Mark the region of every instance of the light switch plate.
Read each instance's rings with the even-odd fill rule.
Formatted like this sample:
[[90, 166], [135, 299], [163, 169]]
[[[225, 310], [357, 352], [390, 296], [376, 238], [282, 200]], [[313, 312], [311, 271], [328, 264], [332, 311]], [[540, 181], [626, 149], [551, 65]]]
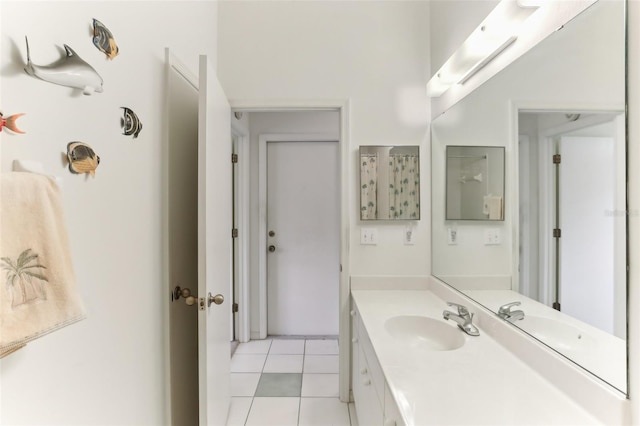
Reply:
[[360, 241], [361, 245], [377, 245], [378, 241], [378, 228], [361, 228], [361, 236]]
[[499, 228], [486, 228], [484, 231], [484, 244], [487, 245], [500, 245], [501, 243], [501, 233]]
[[447, 241], [448, 245], [457, 245], [458, 239], [457, 229], [453, 228], [447, 228]]

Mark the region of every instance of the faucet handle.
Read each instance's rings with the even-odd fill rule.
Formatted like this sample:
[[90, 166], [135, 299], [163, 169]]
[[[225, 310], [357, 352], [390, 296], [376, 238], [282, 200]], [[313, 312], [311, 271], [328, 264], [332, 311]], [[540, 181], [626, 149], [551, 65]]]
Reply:
[[447, 302], [447, 305], [452, 307], [456, 307], [458, 311], [458, 314], [462, 316], [467, 315], [469, 315], [469, 312], [466, 306], [459, 304], [451, 302]]
[[521, 305], [521, 303], [520, 301], [516, 301], [514, 302], [508, 303], [501, 306], [500, 307], [498, 312], [502, 314], [507, 314], [511, 313], [511, 309], [512, 307]]

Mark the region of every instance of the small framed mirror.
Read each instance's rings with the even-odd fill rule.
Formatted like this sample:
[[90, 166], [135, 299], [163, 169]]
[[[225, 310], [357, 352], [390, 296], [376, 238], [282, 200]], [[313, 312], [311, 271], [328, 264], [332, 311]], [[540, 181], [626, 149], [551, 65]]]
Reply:
[[420, 220], [420, 171], [419, 146], [360, 146], [359, 153], [360, 175], [360, 220]]
[[474, 146], [446, 146], [446, 220], [481, 220], [504, 221], [504, 199], [505, 151], [504, 147]]

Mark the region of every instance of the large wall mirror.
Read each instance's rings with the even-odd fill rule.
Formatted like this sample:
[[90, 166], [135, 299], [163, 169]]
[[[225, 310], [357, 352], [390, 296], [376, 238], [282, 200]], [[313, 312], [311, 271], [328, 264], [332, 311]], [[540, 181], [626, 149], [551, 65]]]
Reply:
[[420, 220], [420, 169], [419, 146], [360, 146], [359, 150], [360, 170], [360, 220]]
[[[625, 2], [621, 0], [600, 0], [434, 120], [432, 126], [432, 274], [461, 291], [623, 393], [627, 393], [627, 346], [626, 342], [627, 302], [626, 244], [627, 238], [626, 191], [625, 84]], [[499, 222], [452, 220], [446, 214], [447, 146], [461, 145], [461, 140], [479, 146], [502, 146], [505, 150], [505, 175], [504, 220]], [[487, 242], [487, 229], [495, 239]]]

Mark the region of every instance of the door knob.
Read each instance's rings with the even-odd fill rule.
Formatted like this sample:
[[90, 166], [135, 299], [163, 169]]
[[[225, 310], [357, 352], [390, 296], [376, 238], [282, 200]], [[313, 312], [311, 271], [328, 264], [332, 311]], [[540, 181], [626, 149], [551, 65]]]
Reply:
[[190, 306], [196, 304], [197, 298], [191, 294], [191, 290], [188, 288], [181, 288], [180, 286], [176, 286], [172, 294], [172, 300], [175, 301], [181, 298], [185, 298], [185, 303]]
[[213, 296], [212, 296], [210, 292], [208, 295], [208, 306], [211, 306], [212, 303], [216, 303], [214, 304], [219, 305], [223, 303], [224, 301], [224, 296], [220, 294]]
[[268, 251], [272, 253], [276, 251], [276, 247], [274, 245], [270, 245], [268, 248]]

